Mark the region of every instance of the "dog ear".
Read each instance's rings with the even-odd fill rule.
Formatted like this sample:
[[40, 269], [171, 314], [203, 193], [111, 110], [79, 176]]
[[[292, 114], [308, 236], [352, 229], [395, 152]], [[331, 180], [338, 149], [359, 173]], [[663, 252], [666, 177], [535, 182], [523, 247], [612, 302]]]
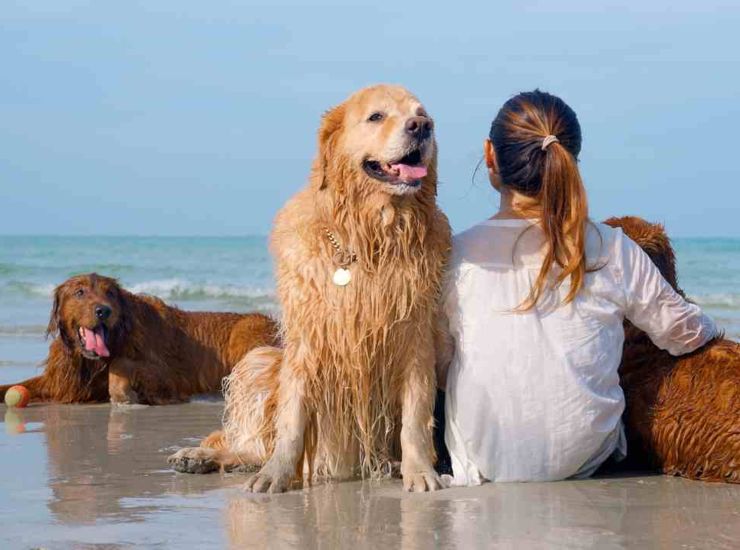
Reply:
[[46, 338], [50, 337], [54, 338], [57, 336], [61, 322], [60, 315], [60, 302], [61, 286], [55, 289], [53, 298], [53, 302], [48, 325], [46, 331]]
[[120, 310], [120, 320], [119, 322], [120, 328], [118, 332], [118, 340], [120, 344], [123, 344], [131, 333], [133, 329], [133, 317], [132, 306], [130, 300], [130, 294], [119, 286], [117, 282], [117, 297]]
[[604, 223], [613, 227], [620, 227], [625, 235], [641, 247], [657, 267], [666, 280], [677, 292], [682, 293], [677, 283], [677, 277], [675, 257], [675, 253], [663, 226], [656, 223], [651, 223], [641, 218], [632, 216], [608, 218]]
[[324, 114], [318, 133], [318, 153], [314, 162], [312, 180], [317, 189], [322, 190], [328, 186], [328, 167], [330, 160], [335, 153], [336, 143], [340, 131], [343, 126], [346, 109], [344, 103], [331, 109]]
[[61, 317], [61, 309], [62, 295], [64, 291], [64, 283], [55, 288], [52, 308], [49, 321], [46, 332], [46, 338], [50, 337], [55, 338], [60, 337], [62, 341], [68, 348], [72, 349], [72, 343], [64, 328], [63, 321]]

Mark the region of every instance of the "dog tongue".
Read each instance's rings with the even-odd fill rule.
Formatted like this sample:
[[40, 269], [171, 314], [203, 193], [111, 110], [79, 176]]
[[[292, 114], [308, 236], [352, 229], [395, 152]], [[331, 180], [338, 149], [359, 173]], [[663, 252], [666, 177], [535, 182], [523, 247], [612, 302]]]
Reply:
[[427, 174], [427, 168], [423, 166], [412, 166], [404, 164], [395, 164], [391, 166], [391, 169], [398, 170], [399, 178], [405, 182], [410, 182], [418, 180], [426, 176]]
[[85, 347], [87, 351], [93, 351], [98, 355], [102, 357], [109, 357], [110, 354], [103, 337], [101, 328], [94, 331], [87, 328], [83, 328], [85, 337]]

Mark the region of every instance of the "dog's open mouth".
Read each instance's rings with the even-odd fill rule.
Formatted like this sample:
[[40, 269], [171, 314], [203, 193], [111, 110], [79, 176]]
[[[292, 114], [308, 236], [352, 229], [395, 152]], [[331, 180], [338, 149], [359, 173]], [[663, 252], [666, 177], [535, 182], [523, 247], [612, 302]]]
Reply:
[[79, 327], [78, 334], [83, 353], [87, 358], [96, 359], [102, 357], [109, 357], [110, 353], [107, 346], [108, 334], [108, 330], [106, 326], [102, 324], [92, 329], [84, 327]]
[[378, 180], [395, 185], [405, 185], [413, 187], [417, 187], [421, 184], [421, 180], [427, 175], [427, 167], [422, 164], [422, 155], [420, 149], [416, 149], [396, 161], [392, 162], [383, 162], [369, 158], [363, 162], [363, 167], [366, 173], [371, 177]]

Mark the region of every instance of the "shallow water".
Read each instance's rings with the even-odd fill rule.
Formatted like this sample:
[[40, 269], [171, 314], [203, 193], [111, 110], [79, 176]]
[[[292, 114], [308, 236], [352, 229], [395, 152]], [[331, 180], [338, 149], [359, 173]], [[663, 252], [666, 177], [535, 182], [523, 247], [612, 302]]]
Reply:
[[204, 400], [177, 406], [120, 408], [107, 405], [35, 405], [23, 410], [0, 409], [5, 419], [0, 435], [0, 464], [4, 473], [0, 482], [0, 548], [140, 547], [187, 548], [347, 548], [476, 548], [614, 548], [637, 547], [732, 548], [740, 538], [740, 486], [701, 483], [660, 476], [613, 478], [552, 483], [490, 484], [475, 488], [458, 488], [420, 495], [403, 493], [398, 481], [325, 484], [281, 495], [250, 495], [240, 490], [247, 474], [180, 475], [167, 468], [166, 457], [180, 446], [189, 446], [218, 426], [223, 403]]

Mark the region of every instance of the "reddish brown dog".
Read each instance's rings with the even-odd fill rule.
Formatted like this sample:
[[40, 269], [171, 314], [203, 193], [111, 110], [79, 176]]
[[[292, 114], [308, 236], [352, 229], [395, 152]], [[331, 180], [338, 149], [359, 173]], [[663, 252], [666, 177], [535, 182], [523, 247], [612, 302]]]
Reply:
[[[627, 406], [624, 416], [629, 443], [628, 460], [631, 466], [660, 468], [664, 473], [702, 480], [740, 483], [740, 344], [720, 337], [693, 353], [682, 357], [674, 357], [654, 346], [645, 334], [626, 322], [624, 354], [620, 372], [620, 380], [626, 396]], [[683, 293], [678, 286], [674, 251], [662, 226], [634, 217], [610, 218], [606, 223], [622, 230], [646, 251], [663, 275], [678, 292]]]
[[[116, 280], [93, 273], [72, 277], [56, 288], [48, 332], [53, 337], [43, 374], [20, 383], [29, 389], [33, 401], [53, 401], [65, 403], [97, 402], [138, 403], [157, 405], [182, 402], [194, 394], [220, 392], [222, 379], [243, 356], [254, 347], [277, 344], [277, 325], [270, 317], [259, 314], [188, 312], [167, 305], [158, 298], [130, 293], [121, 287]], [[0, 386], [1, 399], [11, 385]]]

